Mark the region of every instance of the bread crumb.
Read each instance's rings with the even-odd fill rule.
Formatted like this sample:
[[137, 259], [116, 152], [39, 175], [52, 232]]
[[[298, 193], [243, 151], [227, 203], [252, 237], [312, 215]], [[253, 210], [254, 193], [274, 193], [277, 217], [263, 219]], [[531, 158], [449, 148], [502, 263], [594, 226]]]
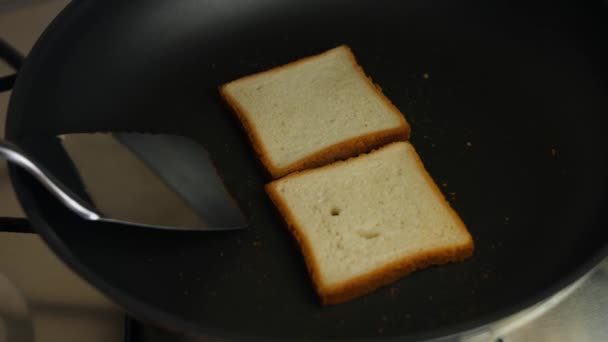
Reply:
[[425, 73], [422, 75], [423, 79], [427, 80], [431, 78], [430, 77], [429, 73]]
[[448, 183], [447, 182], [443, 182], [442, 185], [443, 187], [447, 187], [448, 185]]
[[469, 141], [467, 142], [466, 143], [467, 148], [468, 147], [472, 147], [472, 143]]

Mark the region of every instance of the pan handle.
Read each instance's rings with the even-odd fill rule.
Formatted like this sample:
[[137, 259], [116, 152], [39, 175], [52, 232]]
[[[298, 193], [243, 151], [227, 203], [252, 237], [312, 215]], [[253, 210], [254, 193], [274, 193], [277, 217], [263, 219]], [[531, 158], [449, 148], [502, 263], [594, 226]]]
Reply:
[[35, 233], [31, 227], [29, 221], [24, 218], [4, 217], [0, 217], [0, 232], [26, 233]]
[[[24, 60], [24, 56], [14, 48], [1, 38], [0, 40], [0, 59], [4, 60], [6, 63], [16, 70], [20, 68]], [[12, 88], [17, 78], [17, 74], [14, 73], [9, 75], [0, 77], [0, 92], [8, 91]]]
[[[0, 231], [5, 232], [32, 233], [33, 231], [27, 219], [23, 218], [4, 217], [0, 217]], [[16, 70], [20, 68], [23, 62], [24, 57], [15, 49], [2, 39], [0, 39], [0, 59], [4, 60], [5, 62]], [[16, 73], [11, 74], [11, 75], [0, 77], [0, 92], [7, 91], [12, 88], [16, 79]]]

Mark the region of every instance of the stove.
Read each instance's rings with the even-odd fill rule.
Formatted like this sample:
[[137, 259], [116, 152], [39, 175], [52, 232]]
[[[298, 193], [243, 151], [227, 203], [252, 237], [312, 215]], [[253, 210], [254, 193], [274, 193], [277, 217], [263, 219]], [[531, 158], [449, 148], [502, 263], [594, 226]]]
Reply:
[[[0, 342], [59, 341], [155, 342], [174, 341], [210, 341], [203, 339], [181, 336], [156, 327], [145, 325], [129, 317], [118, 307], [64, 266], [47, 248], [35, 234], [0, 233]], [[553, 297], [526, 310], [483, 329], [467, 332], [461, 336], [446, 338], [441, 341], [491, 341], [608, 341], [608, 258], [591, 272]], [[24, 53], [28, 51], [50, 20], [70, 1], [66, 0], [0, 0], [0, 36]], [[13, 216], [18, 217], [23, 215], [11, 189], [5, 164], [0, 161], [0, 216]], [[0, 137], [4, 129], [5, 116], [9, 95], [3, 92], [0, 96]], [[0, 63], [0, 75], [9, 73], [10, 69]]]

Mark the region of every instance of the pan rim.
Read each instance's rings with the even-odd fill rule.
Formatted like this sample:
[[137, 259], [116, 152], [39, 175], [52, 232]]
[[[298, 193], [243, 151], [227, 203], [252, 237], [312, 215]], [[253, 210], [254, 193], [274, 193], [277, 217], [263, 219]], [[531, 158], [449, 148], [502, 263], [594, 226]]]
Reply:
[[[22, 180], [23, 175], [17, 167], [9, 164], [9, 176], [18, 200], [32, 226], [45, 243], [69, 268], [107, 296], [135, 318], [178, 332], [187, 333], [194, 333], [211, 337], [219, 337], [235, 339], [262, 340], [283, 340], [279, 337], [253, 336], [245, 336], [239, 333], [200, 325], [181, 318], [138, 299], [131, 294], [107, 282], [75, 257], [63, 242], [35, 209], [38, 205], [31, 192]], [[562, 276], [551, 285], [517, 302], [473, 320], [449, 325], [433, 331], [424, 331], [408, 335], [392, 336], [380, 336], [373, 338], [387, 341], [442, 340], [469, 333], [482, 331], [485, 327], [505, 319], [550, 298], [575, 282], [588, 273], [608, 256], [608, 243], [604, 242], [603, 246], [587, 260]], [[92, 2], [73, 1], [69, 3], [49, 25], [35, 43], [19, 74], [9, 101], [5, 135], [10, 140], [18, 141], [18, 124], [15, 119], [19, 111], [23, 111], [26, 106], [23, 97], [31, 83], [32, 77], [35, 73], [36, 61], [40, 60], [58, 31], [68, 26], [70, 18], [77, 16], [79, 10]]]
[[[284, 340], [278, 337], [258, 336], [248, 336], [233, 332], [209, 327], [202, 327], [198, 324], [182, 319], [163, 310], [142, 301], [122, 290], [108, 283], [76, 258], [40, 215], [33, 209], [36, 205], [36, 201], [26, 187], [20, 181], [20, 171], [17, 167], [9, 165], [9, 175], [18, 199], [35, 231], [55, 254], [78, 275], [110, 298], [124, 310], [133, 313], [132, 317], [181, 333], [212, 334], [208, 337], [218, 337], [266, 341], [271, 340]], [[551, 298], [587, 274], [608, 257], [608, 247], [606, 245], [588, 260], [571, 272], [562, 277], [552, 285], [521, 301], [471, 321], [455, 324], [434, 331], [424, 331], [409, 335], [374, 337], [374, 340], [395, 341], [422, 341], [441, 340], [482, 331], [486, 327], [506, 319]]]

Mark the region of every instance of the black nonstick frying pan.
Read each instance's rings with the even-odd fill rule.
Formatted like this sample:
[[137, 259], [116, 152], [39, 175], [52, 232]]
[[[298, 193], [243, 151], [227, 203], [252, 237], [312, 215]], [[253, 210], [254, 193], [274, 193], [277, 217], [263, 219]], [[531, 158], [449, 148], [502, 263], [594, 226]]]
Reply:
[[[608, 5], [601, 1], [539, 1], [409, 0], [401, 1], [175, 0], [73, 1], [48, 28], [29, 55], [18, 76], [9, 107], [6, 135], [48, 166], [66, 183], [79, 186], [66, 157], [54, 135], [75, 132], [119, 130], [181, 134], [196, 139], [208, 149], [231, 192], [253, 220], [250, 229], [241, 232], [190, 233], [117, 228], [83, 221], [70, 214], [25, 173], [11, 167], [11, 178], [30, 223], [48, 244], [72, 269], [139, 318], [187, 333], [224, 338], [248, 337], [288, 339], [367, 338], [423, 339], [444, 336], [483, 326], [542, 300], [573, 282], [607, 256], [608, 138], [605, 133], [608, 120]], [[321, 308], [314, 293], [299, 252], [264, 193], [264, 176], [241, 129], [218, 95], [217, 85], [346, 43], [351, 46], [361, 64], [412, 124], [412, 140], [428, 169], [469, 228], [477, 244], [474, 256], [464, 262], [420, 271], [362, 298], [337, 306]]]

